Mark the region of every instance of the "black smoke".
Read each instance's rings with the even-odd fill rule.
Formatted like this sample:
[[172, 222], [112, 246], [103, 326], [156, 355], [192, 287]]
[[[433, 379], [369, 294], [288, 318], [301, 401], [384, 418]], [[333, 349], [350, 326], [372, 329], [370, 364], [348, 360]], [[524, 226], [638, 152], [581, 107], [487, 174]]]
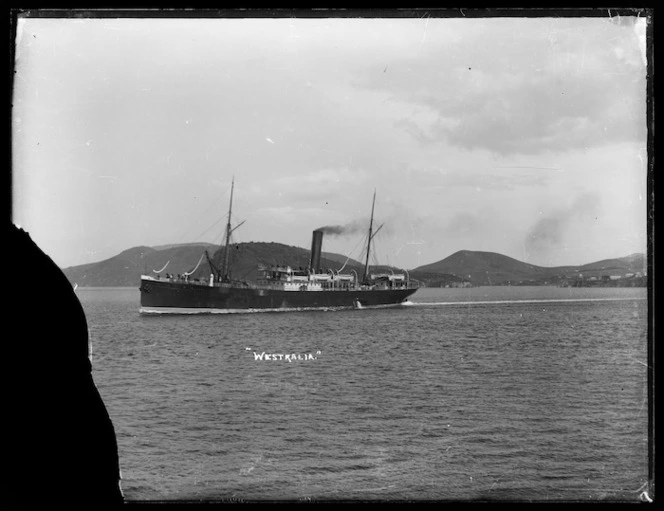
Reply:
[[331, 225], [320, 227], [315, 230], [321, 231], [328, 236], [341, 236], [352, 235], [360, 233], [367, 229], [368, 229], [368, 224], [364, 225], [358, 221], [357, 221], [342, 225]]

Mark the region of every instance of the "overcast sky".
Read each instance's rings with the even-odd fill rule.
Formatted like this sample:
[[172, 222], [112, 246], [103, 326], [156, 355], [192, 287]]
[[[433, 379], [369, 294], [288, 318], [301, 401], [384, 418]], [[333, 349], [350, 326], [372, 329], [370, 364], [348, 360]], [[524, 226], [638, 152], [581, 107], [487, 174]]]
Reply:
[[[437, 261], [461, 249], [493, 251], [541, 266], [579, 264], [646, 251], [646, 21], [639, 17], [599, 18], [215, 19], [21, 19], [18, 24], [13, 111], [13, 219], [62, 267], [103, 260], [133, 246], [222, 240], [232, 175], [235, 179], [234, 223], [247, 220], [234, 234], [234, 241], [272, 241], [309, 248], [312, 230], [325, 225], [367, 224], [375, 188], [377, 222], [386, 224], [375, 239], [380, 262], [408, 268]], [[353, 236], [326, 237], [322, 249], [358, 257], [361, 233]]]

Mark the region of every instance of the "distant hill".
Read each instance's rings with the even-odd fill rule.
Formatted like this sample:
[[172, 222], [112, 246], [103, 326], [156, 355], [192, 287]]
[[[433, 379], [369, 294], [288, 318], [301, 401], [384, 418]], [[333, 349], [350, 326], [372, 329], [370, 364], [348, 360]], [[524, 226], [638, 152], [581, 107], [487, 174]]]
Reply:
[[468, 281], [475, 285], [534, 284], [551, 284], [580, 276], [589, 277], [615, 276], [638, 272], [645, 273], [645, 256], [641, 254], [635, 254], [622, 258], [605, 260], [578, 266], [542, 267], [523, 262], [501, 254], [488, 252], [461, 250], [440, 261], [430, 264], [421, 266], [411, 271], [411, 275], [415, 277], [424, 274], [447, 274]]
[[476, 284], [488, 285], [495, 284], [508, 280], [515, 280], [530, 279], [534, 274], [538, 274], [541, 268], [497, 253], [461, 250], [440, 261], [413, 269], [413, 273], [425, 272], [444, 273], [458, 276], [471, 281]]
[[[206, 250], [215, 264], [219, 267], [222, 256], [220, 247], [208, 244], [195, 243], [191, 244], [166, 245], [159, 247], [140, 246], [126, 250], [111, 258], [99, 262], [65, 268], [63, 270], [69, 281], [84, 287], [128, 287], [140, 285], [140, 274], [151, 274], [163, 268], [163, 273], [178, 274], [189, 272], [198, 266], [191, 278], [209, 278], [210, 267], [204, 254]], [[232, 278], [255, 282], [258, 264], [272, 265], [277, 264], [294, 267], [307, 267], [310, 259], [310, 250], [276, 243], [250, 242], [232, 245], [229, 257]], [[321, 257], [321, 268], [339, 269], [346, 261], [346, 257], [338, 254], [324, 252]], [[357, 271], [360, 275], [364, 268], [360, 263], [351, 259], [346, 265], [343, 272]]]
[[611, 275], [619, 275], [625, 272], [638, 272], [645, 273], [646, 269], [646, 259], [644, 254], [638, 253], [621, 258], [613, 259], [608, 259], [588, 264], [578, 267], [579, 271], [590, 276], [594, 275], [599, 276], [602, 274]]
[[[410, 270], [409, 277], [428, 286], [555, 284], [582, 276], [586, 278], [600, 278], [638, 272], [645, 273], [645, 255], [635, 254], [621, 258], [604, 260], [579, 266], [544, 267], [528, 264], [498, 253], [461, 250], [440, 261]], [[210, 268], [205, 255], [206, 250], [215, 264], [220, 267], [221, 255], [220, 247], [205, 243], [193, 243], [153, 247], [141, 246], [128, 249], [113, 257], [100, 262], [65, 268], [63, 271], [69, 280], [79, 286], [98, 287], [104, 286], [125, 287], [139, 286], [140, 274], [152, 274], [158, 270], [175, 275], [191, 271], [196, 268], [191, 278], [209, 278]], [[229, 259], [232, 278], [251, 282], [256, 280], [258, 264], [279, 265], [307, 268], [311, 252], [307, 249], [277, 243], [249, 242], [231, 245]], [[345, 263], [344, 272], [356, 271], [361, 277], [364, 267], [362, 263], [338, 254], [322, 252], [321, 268], [339, 270]], [[399, 271], [396, 267], [371, 267], [378, 272]]]

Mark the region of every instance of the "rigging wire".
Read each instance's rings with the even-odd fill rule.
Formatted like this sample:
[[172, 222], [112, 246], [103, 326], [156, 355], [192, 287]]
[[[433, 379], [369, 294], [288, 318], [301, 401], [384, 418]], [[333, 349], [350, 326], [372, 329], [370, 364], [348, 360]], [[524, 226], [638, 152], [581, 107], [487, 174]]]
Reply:
[[[361, 242], [364, 240], [360, 239], [356, 244], [354, 248], [348, 253], [350, 254], [354, 254], [360, 243]], [[351, 258], [349, 255], [343, 265], [338, 271], [339, 274], [346, 266], [348, 262]], [[364, 238], [366, 239], [366, 235]], [[361, 259], [361, 254], [360, 257]]]
[[[223, 197], [217, 197], [212, 200], [207, 207], [200, 216], [207, 217], [209, 212], [211, 211], [214, 206], [218, 207], [221, 202], [221, 199], [227, 196], [227, 192], [224, 192]], [[197, 241], [213, 227], [223, 219], [227, 215], [224, 215], [216, 220], [215, 222], [197, 237], [192, 241]], [[184, 231], [178, 238], [177, 244], [181, 244], [188, 234], [190, 230], [189, 228], [185, 228]]]
[[225, 217], [221, 216], [223, 217], [220, 217], [211, 225], [195, 238], [193, 239], [196, 241], [198, 240], [214, 227], [222, 221]]

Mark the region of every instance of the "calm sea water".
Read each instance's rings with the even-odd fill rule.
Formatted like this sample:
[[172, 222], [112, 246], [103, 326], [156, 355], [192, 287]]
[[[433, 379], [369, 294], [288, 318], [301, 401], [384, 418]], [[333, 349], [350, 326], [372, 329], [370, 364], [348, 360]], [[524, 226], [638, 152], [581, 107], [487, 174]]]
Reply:
[[647, 480], [647, 302], [645, 289], [582, 289], [543, 287], [484, 287], [467, 289], [421, 289], [412, 298], [412, 305], [374, 310], [173, 316], [141, 316], [138, 289], [77, 289], [90, 329], [94, 378], [115, 426], [123, 477], [122, 486], [127, 500], [197, 499], [290, 500], [469, 500], [638, 500]]

